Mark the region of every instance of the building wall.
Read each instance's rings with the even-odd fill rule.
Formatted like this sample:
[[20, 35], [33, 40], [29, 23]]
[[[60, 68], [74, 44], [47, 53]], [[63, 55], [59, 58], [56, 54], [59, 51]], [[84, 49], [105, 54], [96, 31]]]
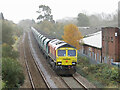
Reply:
[[101, 56], [102, 50], [98, 48], [93, 47], [88, 45], [84, 45], [82, 46], [81, 47], [80, 52], [88, 56], [92, 59], [98, 61], [96, 62], [101, 63], [102, 61], [101, 60]]
[[118, 56], [119, 60], [118, 60], [120, 63], [120, 30], [119, 28], [119, 31], [118, 40], [119, 38], [118, 43]]
[[102, 28], [102, 60], [104, 63], [108, 63], [109, 64], [113, 61], [119, 61], [119, 57], [120, 53], [119, 48], [120, 46], [119, 41], [120, 43], [120, 38], [119, 34], [120, 36], [119, 28], [109, 27], [104, 27], [106, 28]]

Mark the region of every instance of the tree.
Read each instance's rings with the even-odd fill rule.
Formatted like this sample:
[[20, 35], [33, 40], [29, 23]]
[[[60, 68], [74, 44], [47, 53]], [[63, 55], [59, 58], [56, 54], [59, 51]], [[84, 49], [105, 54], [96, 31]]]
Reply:
[[0, 20], [4, 20], [4, 16], [2, 12], [0, 14]]
[[2, 43], [6, 43], [10, 45], [12, 45], [14, 42], [12, 35], [13, 37], [13, 30], [12, 23], [7, 21], [3, 21], [2, 26]]
[[26, 19], [25, 20], [21, 20], [18, 24], [18, 26], [26, 31], [30, 29], [30, 27], [34, 25], [35, 23], [35, 21], [34, 20]]
[[7, 85], [3, 88], [13, 88], [18, 87], [24, 83], [24, 77], [25, 79], [22, 68], [18, 61], [14, 59], [10, 58], [2, 58], [2, 79], [6, 84]]
[[93, 15], [89, 16], [90, 27], [91, 26], [95, 26], [93, 27], [98, 26], [100, 25], [100, 23], [99, 18], [95, 15]]
[[53, 21], [53, 15], [51, 15], [51, 10], [49, 6], [41, 5], [39, 6], [39, 10], [36, 12], [40, 14], [37, 19], [41, 21], [47, 20], [48, 21]]
[[48, 34], [53, 37], [60, 39], [62, 39], [61, 36], [63, 35], [64, 29], [64, 24], [60, 23], [53, 23], [49, 21], [44, 20], [43, 22], [35, 24], [34, 27], [37, 29], [39, 30], [37, 31], [44, 32], [44, 34]]
[[66, 25], [64, 28], [64, 35], [62, 37], [65, 42], [71, 45], [72, 45], [77, 48], [78, 51], [80, 48], [80, 47], [79, 43], [82, 38], [83, 38], [81, 34], [81, 33], [77, 27], [78, 26], [76, 26], [73, 24], [68, 24], [70, 25]]
[[78, 26], [85, 27], [89, 26], [89, 18], [87, 17], [88, 16], [82, 13], [79, 13], [77, 18], [78, 22]]
[[39, 24], [38, 25], [39, 29], [43, 31], [44, 33], [49, 34], [52, 32], [53, 32], [54, 28], [54, 24], [48, 21], [45, 20]]

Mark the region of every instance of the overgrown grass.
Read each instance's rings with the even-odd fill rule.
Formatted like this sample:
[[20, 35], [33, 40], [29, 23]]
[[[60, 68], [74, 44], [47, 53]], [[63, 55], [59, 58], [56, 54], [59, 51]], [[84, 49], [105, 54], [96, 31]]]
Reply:
[[78, 56], [77, 72], [81, 74], [82, 76], [86, 78], [96, 86], [96, 87], [101, 88], [118, 88], [118, 87], [120, 84], [120, 76], [118, 67], [112, 65], [104, 64], [91, 64], [89, 63], [89, 59], [85, 57], [82, 57]]

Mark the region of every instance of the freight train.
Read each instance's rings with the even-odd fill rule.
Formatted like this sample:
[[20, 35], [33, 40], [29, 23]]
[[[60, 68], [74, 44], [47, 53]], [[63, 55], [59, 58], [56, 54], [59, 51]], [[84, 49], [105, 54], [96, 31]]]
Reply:
[[65, 42], [58, 39], [52, 38], [48, 38], [47, 36], [43, 35], [36, 30], [35, 28], [31, 27], [32, 32], [35, 37], [35, 39], [36, 39], [41, 50], [47, 59], [49, 63], [50, 63], [52, 67], [56, 72], [57, 74], [62, 75], [71, 75], [75, 73], [76, 72], [77, 56], [77, 52], [76, 48], [69, 44]]

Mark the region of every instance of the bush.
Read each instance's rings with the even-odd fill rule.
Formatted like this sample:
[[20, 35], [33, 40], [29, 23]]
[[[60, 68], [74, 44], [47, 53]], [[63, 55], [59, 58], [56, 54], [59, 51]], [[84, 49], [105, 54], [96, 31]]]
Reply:
[[4, 43], [2, 46], [2, 57], [6, 57], [4, 58], [9, 57], [14, 59], [18, 58], [19, 55], [18, 52], [13, 50], [13, 47]]
[[86, 77], [88, 73], [85, 71], [88, 69], [88, 65], [90, 65], [88, 58], [84, 57], [78, 56], [78, 59], [77, 70], [81, 75]]
[[18, 62], [19, 61], [9, 58], [2, 58], [2, 78], [6, 84], [5, 88], [10, 88], [19, 87], [20, 84], [21, 86], [24, 82], [24, 75], [22, 69], [22, 68]]
[[89, 58], [85, 57], [78, 56], [78, 64], [83, 64], [87, 65], [90, 64], [88, 59]]
[[[97, 85], [97, 87], [101, 86], [108, 87], [112, 85], [116, 87], [118, 85], [120, 85], [120, 76], [118, 67], [112, 65], [104, 64], [90, 64], [88, 59], [87, 59], [84, 57], [78, 57], [78, 61], [77, 70], [79, 74], [80, 72], [80, 74], [88, 79], [96, 85]], [[97, 81], [98, 83], [95, 82]]]

